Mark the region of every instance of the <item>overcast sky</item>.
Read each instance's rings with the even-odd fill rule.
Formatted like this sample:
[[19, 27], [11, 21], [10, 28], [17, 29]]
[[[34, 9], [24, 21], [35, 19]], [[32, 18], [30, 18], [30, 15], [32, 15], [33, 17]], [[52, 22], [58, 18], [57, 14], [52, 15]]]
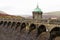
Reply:
[[7, 14], [18, 15], [32, 15], [32, 11], [36, 8], [37, 4], [38, 1], [39, 8], [45, 13], [46, 12], [56, 11], [60, 11], [60, 0], [0, 0], [0, 10], [6, 12]]

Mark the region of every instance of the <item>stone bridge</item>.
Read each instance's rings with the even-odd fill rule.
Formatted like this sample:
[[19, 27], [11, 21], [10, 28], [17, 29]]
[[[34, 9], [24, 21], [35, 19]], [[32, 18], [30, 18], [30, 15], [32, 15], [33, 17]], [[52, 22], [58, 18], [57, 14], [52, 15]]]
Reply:
[[[59, 22], [57, 22], [55, 23], [48, 20], [43, 22], [42, 20], [32, 20], [32, 19], [20, 19], [20, 20], [16, 20], [15, 18], [14, 20], [10, 19], [8, 20], [6, 19], [4, 20], [2, 19], [0, 20], [0, 32], [2, 32], [0, 33], [1, 34], [1, 36], [5, 34], [5, 35], [8, 35], [6, 37], [8, 36], [11, 40], [17, 40], [15, 39], [16, 35], [18, 35], [18, 37], [17, 37], [18, 40], [28, 40], [30, 38], [30, 40], [34, 39], [35, 40], [36, 39], [37, 40], [36, 37], [38, 37], [42, 32], [51, 32], [52, 29], [56, 27], [60, 27], [60, 25]], [[3, 37], [3, 40], [9, 40], [9, 39], [4, 39], [4, 37]], [[13, 37], [13, 38], [10, 38], [10, 37]], [[30, 37], [32, 37], [31, 39]], [[22, 39], [19, 39], [22, 38]], [[3, 31], [3, 30], [5, 30]], [[4, 31], [6, 31], [4, 32]], [[29, 35], [31, 35], [29, 36]], [[32, 36], [32, 35], [34, 35]], [[26, 39], [26, 38], [28, 38]], [[35, 30], [35, 31], [34, 31]], [[55, 30], [54, 31], [55, 31]], [[2, 34], [1, 33], [2, 33]], [[9, 35], [9, 36], [8, 36]], [[27, 35], [28, 35], [28, 36]], [[23, 37], [22, 37], [23, 36]], [[50, 37], [51, 38], [51, 37]], [[1, 40], [2, 40], [2, 39]]]
[[6, 26], [4, 25], [11, 26], [16, 26], [16, 29], [19, 25], [20, 27], [23, 23], [24, 26], [25, 24], [28, 29], [33, 23], [36, 27], [37, 28], [42, 25], [44, 25], [46, 29], [46, 31], [50, 31], [55, 27], [60, 27], [60, 23], [58, 22], [55, 23], [55, 22], [50, 23], [52, 22], [48, 20], [44, 21], [39, 20], [27, 19], [19, 19], [21, 20], [12, 19], [6, 20], [8, 19], [1, 19], [0, 21], [0, 25]]

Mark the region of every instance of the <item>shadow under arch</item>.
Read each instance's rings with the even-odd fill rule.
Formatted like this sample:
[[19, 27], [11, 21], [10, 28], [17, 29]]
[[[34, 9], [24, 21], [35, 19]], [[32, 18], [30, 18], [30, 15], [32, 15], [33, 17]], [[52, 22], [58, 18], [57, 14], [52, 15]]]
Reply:
[[49, 40], [56, 40], [54, 39], [58, 36], [60, 36], [60, 27], [54, 27], [50, 32], [50, 36]]
[[16, 22], [12, 22], [11, 28], [16, 25]]
[[3, 25], [4, 27], [7, 23], [7, 21], [4, 21]]
[[40, 25], [37, 29], [37, 36], [35, 37], [38, 37], [42, 32], [46, 32], [46, 26], [44, 25]]
[[22, 23], [18, 22], [17, 23], [15, 29], [17, 29], [20, 25]]
[[11, 25], [12, 23], [10, 20], [7, 25], [7, 27]]
[[20, 31], [25, 28], [26, 28], [26, 24], [24, 23], [23, 23], [19, 26], [21, 26], [20, 29]]
[[5, 22], [2, 21], [0, 21], [0, 25], [1, 25]]
[[32, 23], [29, 28], [29, 30], [28, 34], [35, 29], [36, 29], [36, 25]]

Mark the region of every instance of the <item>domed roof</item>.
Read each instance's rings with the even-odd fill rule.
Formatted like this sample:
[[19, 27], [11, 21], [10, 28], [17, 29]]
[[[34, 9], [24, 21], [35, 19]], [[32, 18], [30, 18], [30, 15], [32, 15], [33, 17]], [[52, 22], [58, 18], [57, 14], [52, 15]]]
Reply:
[[38, 6], [37, 4], [37, 8], [34, 9], [34, 12], [43, 12], [41, 10]]

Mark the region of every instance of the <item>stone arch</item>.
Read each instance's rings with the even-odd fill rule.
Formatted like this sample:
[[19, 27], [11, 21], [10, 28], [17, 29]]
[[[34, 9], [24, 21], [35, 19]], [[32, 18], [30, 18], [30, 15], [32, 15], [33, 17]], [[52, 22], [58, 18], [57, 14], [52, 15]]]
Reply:
[[4, 24], [3, 23], [3, 21], [0, 21], [0, 25]]
[[17, 22], [15, 30], [16, 29], [20, 26], [20, 24], [22, 23], [18, 22]]
[[25, 23], [28, 25], [29, 25], [29, 23]]
[[4, 27], [7, 23], [7, 21], [4, 21], [3, 25]]
[[49, 40], [52, 40], [59, 36], [60, 36], [60, 27], [54, 27], [50, 32], [50, 36]]
[[46, 32], [46, 28], [45, 25], [40, 25], [37, 29], [37, 38], [42, 32]]
[[24, 23], [22, 23], [20, 29], [20, 31], [25, 28], [26, 28], [26, 24]]
[[7, 27], [11, 25], [12, 24], [10, 20], [7, 25]]
[[12, 22], [11, 28], [16, 25], [16, 22]]
[[32, 23], [29, 28], [29, 30], [28, 34], [35, 29], [36, 29], [36, 25]]

